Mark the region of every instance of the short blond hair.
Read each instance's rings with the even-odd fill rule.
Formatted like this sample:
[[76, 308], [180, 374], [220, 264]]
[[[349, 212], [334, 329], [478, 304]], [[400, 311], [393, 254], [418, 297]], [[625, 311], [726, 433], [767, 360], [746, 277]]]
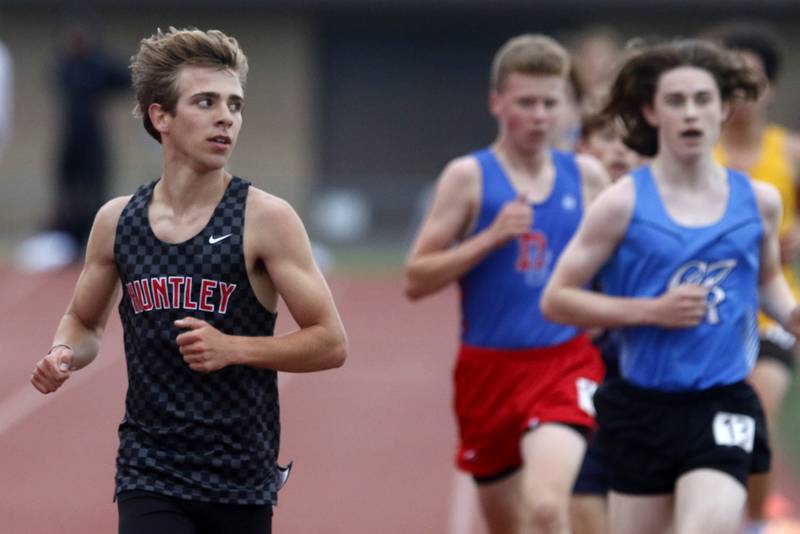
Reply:
[[570, 70], [570, 57], [566, 49], [553, 38], [539, 34], [524, 34], [509, 39], [496, 53], [492, 63], [491, 74], [491, 89], [496, 90], [501, 90], [508, 77], [514, 72], [531, 75], [567, 77]]
[[183, 66], [229, 69], [237, 75], [242, 86], [245, 87], [248, 68], [247, 58], [236, 39], [216, 30], [201, 31], [195, 28], [179, 29], [172, 27], [165, 33], [159, 28], [156, 33], [149, 37], [141, 40], [138, 52], [132, 57], [130, 66], [137, 103], [133, 115], [142, 118], [145, 130], [160, 143], [161, 135], [153, 126], [149, 118], [148, 111], [149, 106], [154, 103], [160, 104], [167, 113], [174, 114], [179, 97], [178, 78]]

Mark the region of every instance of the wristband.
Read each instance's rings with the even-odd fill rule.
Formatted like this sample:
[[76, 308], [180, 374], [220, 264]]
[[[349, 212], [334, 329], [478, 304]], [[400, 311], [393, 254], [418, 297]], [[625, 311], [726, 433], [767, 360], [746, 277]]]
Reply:
[[74, 352], [74, 349], [70, 346], [68, 345], [63, 343], [59, 343], [52, 346], [47, 353], [48, 356], [55, 349], [59, 347], [64, 347]]

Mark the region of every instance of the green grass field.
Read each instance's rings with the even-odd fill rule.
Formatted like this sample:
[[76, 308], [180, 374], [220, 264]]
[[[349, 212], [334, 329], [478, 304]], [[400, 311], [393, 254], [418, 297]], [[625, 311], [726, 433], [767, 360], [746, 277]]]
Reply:
[[780, 444], [787, 455], [792, 461], [792, 463], [796, 470], [800, 465], [800, 385], [796, 377], [784, 404], [780, 418], [777, 433]]
[[333, 258], [333, 271], [349, 274], [401, 274], [407, 251], [404, 245], [391, 242], [375, 242], [368, 245], [334, 246], [328, 248]]
[[[797, 379], [796, 373], [793, 382], [783, 406], [779, 420], [777, 432], [779, 442], [788, 457], [792, 460], [792, 464], [796, 472], [800, 473], [800, 383]], [[800, 268], [795, 264], [795, 271], [800, 277]]]

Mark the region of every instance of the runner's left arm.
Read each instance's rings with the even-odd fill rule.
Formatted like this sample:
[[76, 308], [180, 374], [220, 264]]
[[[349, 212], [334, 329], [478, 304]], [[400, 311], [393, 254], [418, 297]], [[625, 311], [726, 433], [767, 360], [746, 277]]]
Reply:
[[287, 202], [257, 190], [248, 202], [245, 235], [246, 256], [250, 254], [263, 264], [277, 293], [283, 300], [299, 328], [291, 333], [278, 336], [237, 336], [225, 334], [200, 319], [188, 317], [178, 320], [175, 325], [187, 330], [176, 338], [185, 362], [194, 370], [200, 372], [212, 372], [230, 365], [244, 365], [288, 372], [312, 372], [338, 367], [344, 364], [347, 352], [347, 337], [328, 285], [313, 259], [309, 238], [300, 219]]
[[760, 254], [759, 291], [759, 302], [762, 310], [768, 315], [784, 326], [787, 330], [796, 335], [800, 335], [800, 311], [790, 288], [784, 277], [781, 265], [781, 259], [779, 239], [779, 230], [782, 212], [781, 200], [778, 191], [771, 185], [761, 182], [753, 182], [753, 186], [762, 221], [764, 232]]

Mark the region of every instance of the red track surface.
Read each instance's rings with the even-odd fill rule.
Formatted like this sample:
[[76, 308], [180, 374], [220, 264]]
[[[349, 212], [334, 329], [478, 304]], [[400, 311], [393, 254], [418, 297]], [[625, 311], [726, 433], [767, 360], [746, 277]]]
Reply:
[[[275, 511], [275, 532], [282, 534], [477, 534], [482, 532], [470, 485], [460, 485], [451, 459], [456, 437], [450, 407], [452, 366], [457, 336], [456, 294], [452, 291], [413, 305], [404, 300], [397, 278], [333, 278], [331, 285], [350, 337], [351, 356], [343, 369], [317, 374], [280, 376], [283, 434], [281, 461], [295, 460], [295, 468]], [[0, 335], [3, 342], [0, 398], [0, 532], [12, 534], [103, 534], [116, 532], [116, 509], [112, 499], [117, 426], [122, 414], [126, 382], [120, 330], [116, 312], [109, 325], [99, 360], [75, 375], [58, 393], [44, 397], [27, 383], [34, 364], [50, 344], [52, 333], [67, 303], [78, 272], [70, 271], [47, 275], [24, 275], [0, 269]], [[278, 320], [278, 331], [291, 330], [291, 319], [285, 313]]]

